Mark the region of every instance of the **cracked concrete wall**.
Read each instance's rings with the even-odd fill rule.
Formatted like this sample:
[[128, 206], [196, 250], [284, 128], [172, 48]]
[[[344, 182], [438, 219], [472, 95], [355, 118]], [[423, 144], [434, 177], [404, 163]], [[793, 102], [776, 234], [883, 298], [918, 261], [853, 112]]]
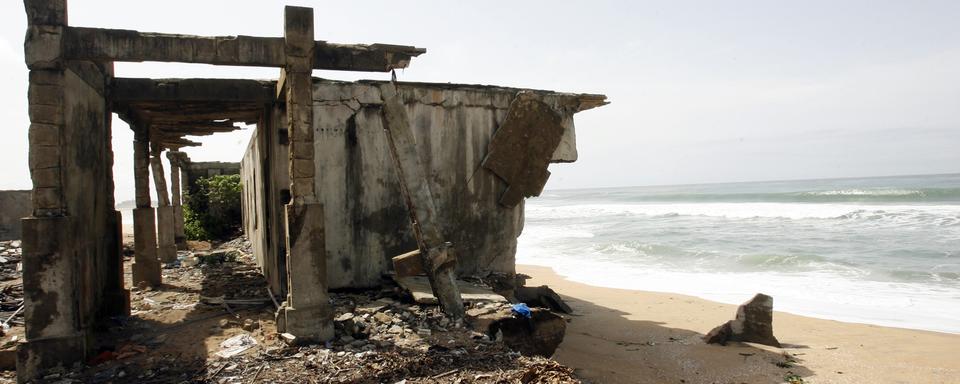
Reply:
[[[317, 81], [314, 89], [317, 166], [317, 193], [325, 209], [329, 285], [333, 287], [376, 285], [383, 273], [392, 269], [391, 258], [417, 248], [382, 125], [379, 90], [374, 83], [344, 83]], [[460, 275], [483, 275], [489, 272], [513, 272], [517, 237], [523, 228], [523, 205], [508, 209], [498, 206], [497, 198], [505, 187], [504, 183], [480, 166], [498, 122], [502, 120], [514, 92], [500, 92], [479, 88], [446, 88], [405, 84], [399, 86], [413, 130], [421, 163], [425, 165], [437, 209], [437, 216], [443, 237], [452, 243]]]
[[[342, 82], [314, 79], [314, 134], [317, 198], [324, 206], [324, 214], [329, 288], [366, 287], [378, 285], [382, 275], [392, 269], [391, 258], [417, 248], [381, 120], [380, 82]], [[485, 86], [415, 83], [399, 83], [399, 88], [412, 124], [421, 163], [425, 165], [436, 203], [439, 223], [445, 239], [453, 243], [460, 275], [485, 275], [492, 272], [514, 272], [517, 239], [523, 228], [523, 202], [512, 208], [501, 207], [497, 201], [508, 185], [481, 165], [491, 140], [519, 89]], [[244, 158], [245, 188], [252, 188], [244, 200], [245, 212], [256, 208], [257, 204], [282, 207], [282, 194], [289, 184], [284, 129], [255, 132]], [[252, 220], [244, 225], [267, 274], [278, 265], [276, 261], [283, 253], [266, 244], [275, 238], [282, 244], [282, 235], [271, 222], [280, 220], [268, 214], [255, 226]], [[545, 101], [561, 115], [564, 132], [552, 162], [572, 162], [577, 158], [572, 115], [579, 109], [566, 105], [562, 94], [543, 92]], [[246, 184], [249, 177], [252, 183], [273, 183], [274, 194], [266, 199], [262, 195], [253, 200], [253, 189], [262, 192], [264, 188]], [[253, 176], [257, 164], [268, 172]], [[265, 137], [272, 135], [275, 140], [266, 144]], [[255, 148], [256, 136], [261, 144]], [[274, 153], [264, 154], [267, 147]]]
[[21, 219], [30, 216], [32, 212], [31, 190], [10, 190], [8, 191], [0, 191], [0, 241], [21, 239], [22, 232]]

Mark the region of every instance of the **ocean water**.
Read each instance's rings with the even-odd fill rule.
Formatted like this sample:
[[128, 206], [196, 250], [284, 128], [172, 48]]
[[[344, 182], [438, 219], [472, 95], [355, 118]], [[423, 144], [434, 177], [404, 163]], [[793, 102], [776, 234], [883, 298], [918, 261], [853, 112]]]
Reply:
[[740, 304], [759, 291], [773, 296], [776, 310], [821, 318], [954, 333], [960, 333], [960, 174], [945, 175], [618, 188], [545, 191], [541, 197], [527, 200], [525, 229], [519, 240], [517, 263], [549, 266], [569, 279], [597, 286], [687, 294], [725, 303]]

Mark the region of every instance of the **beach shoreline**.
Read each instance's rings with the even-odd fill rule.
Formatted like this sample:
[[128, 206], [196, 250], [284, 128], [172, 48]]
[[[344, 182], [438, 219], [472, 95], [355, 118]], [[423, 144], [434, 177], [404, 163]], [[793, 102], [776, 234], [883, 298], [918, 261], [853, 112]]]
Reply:
[[553, 359], [576, 369], [581, 377], [594, 383], [780, 383], [791, 377], [799, 377], [806, 383], [959, 383], [960, 376], [960, 335], [945, 333], [826, 320], [780, 312], [774, 314], [774, 334], [785, 347], [777, 348], [747, 343], [734, 343], [725, 347], [702, 343], [701, 336], [713, 328], [734, 317], [736, 306], [678, 294], [595, 287], [565, 279], [548, 267], [518, 264], [517, 272], [532, 276], [527, 286], [548, 285], [559, 293], [574, 310], [568, 325], [566, 337]]

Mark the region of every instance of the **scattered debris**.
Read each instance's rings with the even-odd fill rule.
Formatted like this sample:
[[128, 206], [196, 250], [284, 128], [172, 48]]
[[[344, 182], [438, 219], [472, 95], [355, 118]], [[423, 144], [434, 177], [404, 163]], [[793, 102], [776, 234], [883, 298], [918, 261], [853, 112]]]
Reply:
[[256, 340], [251, 337], [250, 334], [244, 333], [232, 337], [220, 343], [221, 350], [216, 355], [223, 358], [228, 358], [240, 354], [258, 344]]
[[709, 344], [718, 344], [725, 345], [729, 341], [753, 342], [778, 347], [782, 346], [774, 336], [772, 327], [773, 313], [773, 298], [760, 292], [750, 300], [739, 307], [735, 318], [713, 329], [704, 337], [704, 341]]
[[[295, 335], [276, 331], [270, 290], [241, 238], [223, 246], [238, 250], [236, 260], [190, 266], [183, 263], [164, 270], [164, 287], [136, 289], [130, 293], [134, 316], [117, 320], [107, 333], [110, 337], [98, 338], [100, 352], [85, 364], [51, 373], [61, 382], [260, 382], [299, 383], [307, 376], [318, 382], [370, 383], [425, 382], [499, 383], [504, 382], [543, 383], [579, 383], [570, 369], [541, 356], [550, 356], [562, 338], [566, 320], [542, 308], [531, 308], [531, 319], [513, 317], [510, 303], [480, 284], [461, 282], [461, 287], [475, 287], [482, 298], [496, 297], [496, 301], [468, 299], [471, 312], [489, 313], [482, 321], [468, 320], [470, 325], [484, 324], [470, 329], [464, 322], [447, 316], [435, 305], [417, 303], [391, 280], [384, 280], [382, 289], [332, 293], [336, 338], [324, 345], [298, 345]], [[16, 310], [23, 294], [11, 292], [10, 313]], [[552, 347], [542, 345], [537, 337], [548, 337]], [[228, 303], [235, 317], [222, 306]], [[423, 286], [429, 293], [429, 285], [424, 280]]]
[[0, 281], [6, 281], [19, 279], [21, 275], [21, 261], [22, 255], [21, 240], [13, 240], [11, 241], [0, 241]]

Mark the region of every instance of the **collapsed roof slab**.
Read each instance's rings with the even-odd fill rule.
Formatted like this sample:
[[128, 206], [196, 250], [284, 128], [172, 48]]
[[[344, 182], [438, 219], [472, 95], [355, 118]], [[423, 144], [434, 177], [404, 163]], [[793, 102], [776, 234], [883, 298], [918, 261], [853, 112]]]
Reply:
[[110, 87], [110, 97], [113, 110], [118, 112], [125, 121], [149, 127], [151, 137], [167, 148], [174, 148], [200, 145], [184, 138], [184, 136], [202, 136], [237, 130], [236, 123], [249, 124], [258, 122], [265, 106], [274, 102], [276, 98], [276, 81], [267, 81], [236, 79], [171, 79], [115, 78]]

